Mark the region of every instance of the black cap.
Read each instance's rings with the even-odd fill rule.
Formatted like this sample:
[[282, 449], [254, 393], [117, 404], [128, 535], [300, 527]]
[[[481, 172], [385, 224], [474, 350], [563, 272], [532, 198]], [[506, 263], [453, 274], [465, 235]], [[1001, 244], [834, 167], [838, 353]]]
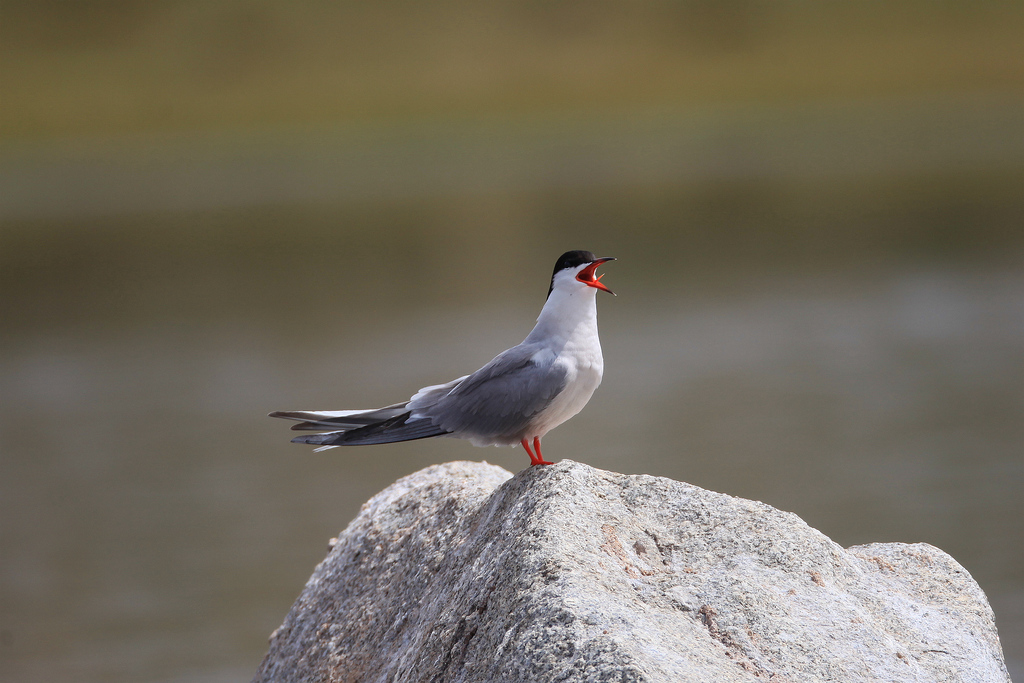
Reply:
[[583, 250], [567, 251], [560, 256], [555, 265], [553, 275], [566, 268], [572, 268], [591, 263], [597, 258], [592, 252]]

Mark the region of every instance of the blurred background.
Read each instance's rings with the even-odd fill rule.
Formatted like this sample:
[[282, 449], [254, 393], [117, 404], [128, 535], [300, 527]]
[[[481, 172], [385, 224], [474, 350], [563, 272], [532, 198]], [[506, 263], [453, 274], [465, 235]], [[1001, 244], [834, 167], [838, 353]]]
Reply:
[[470, 372], [527, 334], [544, 299], [552, 264], [568, 248], [619, 257], [604, 269], [617, 296], [599, 298], [606, 379], [586, 411], [545, 438], [545, 455], [618, 471], [666, 476], [791, 510], [844, 546], [877, 541], [929, 542], [954, 555], [991, 599], [1011, 673], [1024, 673], [1024, 4], [981, 1], [833, 2], [714, 0], [666, 2], [349, 2], [262, 0], [37, 0], [3, 3], [0, 36], [0, 676], [5, 681], [247, 681], [310, 572], [362, 502], [400, 476], [441, 461], [485, 459], [517, 472], [529, 462], [523, 452], [438, 440], [317, 454], [289, 442], [287, 424], [263, 417], [270, 410], [368, 408], [401, 400], [420, 387]]

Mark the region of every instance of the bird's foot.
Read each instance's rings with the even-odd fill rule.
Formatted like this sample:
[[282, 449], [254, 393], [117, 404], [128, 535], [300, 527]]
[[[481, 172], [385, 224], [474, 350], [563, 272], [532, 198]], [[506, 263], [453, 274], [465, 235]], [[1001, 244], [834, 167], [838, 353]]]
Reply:
[[546, 465], [551, 465], [555, 463], [545, 461], [543, 458], [540, 447], [540, 438], [535, 436], [533, 443], [533, 449], [531, 450], [529, 443], [525, 438], [521, 440], [521, 444], [531, 459], [531, 466]]

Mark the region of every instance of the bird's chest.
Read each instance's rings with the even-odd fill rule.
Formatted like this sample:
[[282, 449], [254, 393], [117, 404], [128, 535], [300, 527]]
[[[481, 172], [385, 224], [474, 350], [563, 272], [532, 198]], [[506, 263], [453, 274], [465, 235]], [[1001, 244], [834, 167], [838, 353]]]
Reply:
[[603, 374], [603, 359], [599, 344], [591, 342], [582, 344], [571, 342], [565, 346], [554, 360], [554, 364], [564, 370], [566, 378], [565, 388], [557, 395], [541, 416], [545, 431], [558, 425], [580, 412], [587, 403], [601, 382]]
[[578, 386], [580, 390], [589, 390], [588, 397], [600, 382], [603, 374], [603, 358], [600, 345], [595, 335], [587, 335], [580, 338], [570, 339], [556, 359], [556, 363], [562, 365], [567, 371], [570, 385]]

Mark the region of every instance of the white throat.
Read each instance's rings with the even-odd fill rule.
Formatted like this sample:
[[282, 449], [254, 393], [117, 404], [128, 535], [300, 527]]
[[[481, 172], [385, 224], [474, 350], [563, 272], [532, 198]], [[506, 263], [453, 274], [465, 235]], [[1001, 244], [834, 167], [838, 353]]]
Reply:
[[536, 325], [523, 343], [540, 343], [560, 348], [572, 339], [579, 343], [599, 345], [597, 328], [596, 289], [576, 280], [575, 276], [578, 269], [568, 269], [555, 276], [552, 290], [539, 315]]

